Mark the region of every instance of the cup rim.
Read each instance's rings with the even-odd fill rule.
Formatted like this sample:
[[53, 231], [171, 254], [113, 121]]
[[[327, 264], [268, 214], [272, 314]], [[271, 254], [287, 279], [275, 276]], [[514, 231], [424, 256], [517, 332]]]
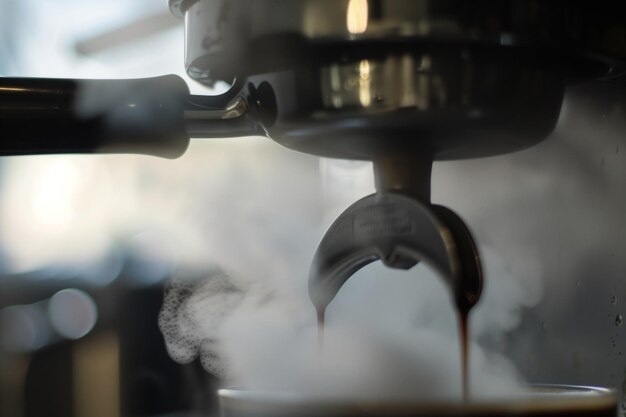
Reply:
[[508, 398], [489, 399], [466, 403], [462, 401], [443, 401], [417, 402], [389, 400], [351, 399], [312, 397], [290, 392], [265, 392], [234, 389], [219, 389], [218, 393], [221, 409], [244, 412], [254, 412], [261, 409], [265, 412], [283, 415], [315, 414], [320, 415], [330, 414], [355, 415], [379, 415], [383, 412], [397, 416], [407, 415], [415, 416], [426, 415], [431, 416], [524, 414], [577, 411], [611, 410], [617, 407], [618, 397], [616, 389], [591, 386], [548, 384], [534, 384], [527, 387], [526, 393]]

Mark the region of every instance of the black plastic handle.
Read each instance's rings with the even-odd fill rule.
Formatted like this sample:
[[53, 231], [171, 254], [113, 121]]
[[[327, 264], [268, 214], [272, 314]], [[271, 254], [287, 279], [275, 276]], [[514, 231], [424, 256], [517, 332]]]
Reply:
[[189, 139], [185, 126], [185, 104], [189, 97], [188, 86], [179, 76], [167, 75], [153, 78], [130, 80], [85, 80], [18, 78], [0, 78], [0, 156], [36, 154], [85, 153], [137, 153], [172, 158], [182, 155], [188, 147]]

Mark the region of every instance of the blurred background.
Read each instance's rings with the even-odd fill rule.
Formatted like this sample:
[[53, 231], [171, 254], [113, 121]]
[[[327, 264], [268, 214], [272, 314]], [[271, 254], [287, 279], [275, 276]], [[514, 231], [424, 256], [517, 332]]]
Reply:
[[[286, 269], [302, 274], [294, 279], [294, 292], [306, 287], [306, 273], [316, 245], [333, 218], [356, 199], [374, 191], [370, 164], [324, 160], [288, 151], [268, 140], [257, 138], [236, 139], [195, 141], [185, 156], [175, 161], [139, 156], [37, 156], [0, 159], [0, 415], [16, 417], [52, 416], [103, 417], [202, 413], [215, 408], [209, 393], [217, 383], [196, 361], [180, 366], [169, 357], [157, 321], [165, 286], [176, 275], [184, 274], [201, 279], [223, 270], [245, 273], [258, 267], [268, 276]], [[557, 129], [550, 139], [532, 149], [503, 157], [435, 164], [432, 201], [450, 206], [467, 220], [482, 248], [489, 272], [485, 300], [473, 320], [475, 342], [509, 356], [528, 381], [626, 387], [626, 333], [622, 324], [626, 309], [626, 89], [624, 81], [570, 87]], [[0, 0], [0, 76], [99, 78], [132, 78], [174, 73], [183, 77], [183, 25], [169, 14], [165, 0]], [[376, 282], [364, 280], [366, 287], [357, 295], [367, 298]], [[188, 80], [193, 93], [215, 93]], [[415, 302], [430, 297], [424, 292]]]

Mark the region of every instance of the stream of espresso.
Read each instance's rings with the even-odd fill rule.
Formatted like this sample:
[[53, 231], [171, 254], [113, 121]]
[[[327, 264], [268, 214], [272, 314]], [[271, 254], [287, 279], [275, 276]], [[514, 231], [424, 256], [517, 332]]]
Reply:
[[318, 340], [318, 348], [319, 352], [322, 352], [323, 347], [324, 343], [324, 338], [325, 316], [325, 309], [323, 310], [319, 309], [321, 310], [317, 310], [317, 318]]
[[469, 374], [469, 351], [468, 328], [468, 312], [460, 309], [458, 310], [459, 330], [459, 339], [461, 356], [462, 393], [464, 402], [468, 402], [470, 397]]
[[[461, 372], [462, 394], [463, 401], [467, 403], [470, 397], [469, 374], [469, 345], [468, 322], [469, 311], [467, 311], [457, 306], [459, 325], [459, 338], [461, 358]], [[322, 352], [324, 344], [325, 316], [326, 310], [317, 308], [317, 315], [318, 343], [318, 350]]]

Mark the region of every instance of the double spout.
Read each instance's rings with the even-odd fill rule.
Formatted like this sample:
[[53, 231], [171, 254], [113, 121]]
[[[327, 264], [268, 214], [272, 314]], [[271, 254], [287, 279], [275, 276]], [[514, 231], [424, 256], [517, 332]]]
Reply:
[[384, 158], [374, 162], [377, 192], [356, 202], [341, 214], [330, 227], [320, 243], [312, 263], [309, 278], [309, 295], [318, 313], [318, 317], [322, 317], [327, 307], [350, 277], [369, 263], [380, 260], [388, 267], [406, 270], [421, 262], [434, 269], [447, 284], [459, 313], [465, 316], [478, 301], [482, 290], [483, 278], [479, 255], [470, 231], [460, 217], [448, 208], [430, 203], [430, 176], [432, 159], [415, 157]]

